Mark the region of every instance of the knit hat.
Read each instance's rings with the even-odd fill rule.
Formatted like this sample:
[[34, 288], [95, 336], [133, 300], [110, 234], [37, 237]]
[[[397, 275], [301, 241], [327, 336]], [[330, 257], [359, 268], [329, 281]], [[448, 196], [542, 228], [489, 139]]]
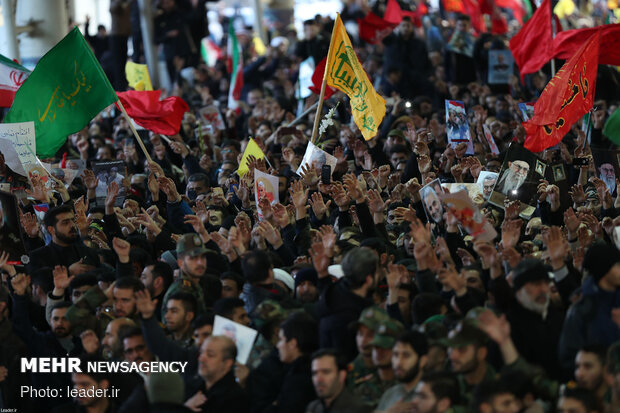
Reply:
[[620, 262], [620, 251], [613, 245], [611, 245], [603, 241], [597, 241], [596, 243], [592, 244], [586, 253], [583, 262], [583, 267], [589, 274], [593, 276], [596, 281], [600, 281], [615, 264]]
[[178, 405], [183, 405], [184, 399], [184, 385], [182, 377], [177, 373], [165, 373], [151, 373], [146, 380], [146, 392], [150, 404], [161, 403], [168, 403]]
[[318, 286], [318, 276], [316, 270], [313, 268], [304, 268], [299, 270], [295, 276], [295, 292], [297, 287], [301, 284], [306, 281], [310, 281], [313, 285]]
[[550, 268], [541, 261], [537, 259], [523, 259], [513, 271], [513, 287], [514, 291], [518, 291], [520, 289], [527, 283], [550, 279], [549, 274]]

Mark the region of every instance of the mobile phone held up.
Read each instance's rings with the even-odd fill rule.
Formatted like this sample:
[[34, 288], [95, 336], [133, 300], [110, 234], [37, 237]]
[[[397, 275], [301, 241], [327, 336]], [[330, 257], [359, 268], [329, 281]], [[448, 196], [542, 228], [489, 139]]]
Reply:
[[331, 166], [326, 164], [322, 166], [321, 175], [321, 180], [324, 185], [329, 185], [331, 182]]

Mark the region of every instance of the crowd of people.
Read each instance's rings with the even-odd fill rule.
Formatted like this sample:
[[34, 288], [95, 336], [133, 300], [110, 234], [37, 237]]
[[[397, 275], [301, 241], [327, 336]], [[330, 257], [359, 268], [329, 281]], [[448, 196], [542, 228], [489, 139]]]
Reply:
[[[548, 66], [520, 82], [517, 67], [508, 84], [488, 84], [488, 51], [507, 49], [507, 41], [521, 28], [506, 9], [510, 32], [506, 35], [474, 34], [469, 16], [430, 11], [418, 28], [408, 16], [378, 44], [371, 45], [351, 36], [361, 63], [388, 107], [377, 136], [365, 142], [351, 115], [347, 96], [338, 91], [324, 102], [336, 115], [314, 143], [337, 160], [330, 174], [314, 164], [299, 168], [313, 131], [314, 113], [290, 123], [318, 98], [295, 99], [299, 64], [311, 55], [317, 63], [327, 54], [333, 19], [319, 16], [304, 22], [302, 40], [287, 26], [273, 32], [265, 54], [258, 56], [250, 36], [239, 34], [244, 60], [242, 97], [236, 110], [230, 108], [225, 58], [210, 66], [202, 63], [192, 38], [207, 35], [194, 10], [205, 2], [163, 0], [156, 21], [156, 41], [162, 44], [175, 94], [190, 104], [178, 134], [166, 137], [141, 132], [150, 160], [141, 150], [126, 119], [112, 106], [67, 140], [51, 163], [65, 158], [85, 160], [86, 170], [67, 186], [50, 177], [53, 191], [38, 177], [28, 182], [0, 159], [0, 181], [13, 189], [29, 187], [19, 206], [19, 221], [27, 257], [14, 266], [6, 250], [0, 256], [0, 408], [52, 412], [381, 412], [580, 413], [620, 411], [620, 231], [617, 151], [601, 129], [618, 105], [619, 77], [616, 69], [600, 65], [594, 110], [588, 135], [577, 123], [558, 146], [533, 156], [544, 165], [565, 165], [550, 179], [534, 164], [504, 157], [526, 140], [518, 103], [536, 100], [550, 78]], [[78, 373], [22, 372], [22, 357], [80, 358], [81, 362], [124, 361], [138, 366], [155, 362], [186, 362], [184, 372]], [[507, 171], [507, 177], [484, 177], [479, 196], [471, 200], [498, 235], [468, 234], [461, 217], [441, 204], [441, 187], [424, 186], [437, 179], [442, 183], [477, 183], [481, 173]], [[462, 100], [474, 145], [470, 154], [467, 143], [448, 145], [444, 100]], [[259, 332], [245, 363], [238, 362], [238, 349], [230, 334], [212, 334], [218, 316]], [[347, 1], [341, 15], [348, 28], [371, 9], [381, 16], [386, 4], [379, 1], [370, 5]], [[254, 177], [259, 172], [278, 176], [277, 199], [256, 199]], [[562, 22], [575, 27], [602, 24], [600, 10], [588, 2], [577, 3], [590, 11]], [[93, 162], [123, 160], [125, 168], [103, 183], [90, 167]], [[23, 394], [23, 388], [101, 390], [72, 397]], [[206, 127], [196, 113], [214, 104], [221, 114], [225, 128]], [[513, 173], [520, 179], [501, 204], [489, 203], [495, 185], [508, 186]], [[246, 173], [237, 172], [250, 137], [261, 149], [265, 157], [249, 157]], [[534, 185], [531, 199], [514, 200], [509, 195], [524, 184]], [[125, 51], [131, 25], [109, 43]], [[607, 164], [597, 169], [592, 153], [606, 153]], [[113, 1], [112, 12], [126, 11], [130, 2]], [[494, 154], [483, 131], [491, 132], [500, 154]], [[106, 55], [106, 42], [93, 42], [99, 57]], [[140, 60], [140, 39], [132, 39], [136, 62]], [[40, 220], [35, 214], [40, 203], [50, 205]], [[533, 214], [523, 214], [525, 204], [532, 206]], [[11, 241], [1, 232], [0, 246]]]

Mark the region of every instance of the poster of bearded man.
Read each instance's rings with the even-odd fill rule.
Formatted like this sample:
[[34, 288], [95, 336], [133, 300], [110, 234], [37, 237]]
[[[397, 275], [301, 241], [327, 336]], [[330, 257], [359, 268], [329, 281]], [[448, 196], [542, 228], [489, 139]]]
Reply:
[[617, 197], [618, 189], [616, 186], [616, 180], [620, 175], [620, 150], [606, 150], [593, 148], [592, 153], [594, 160], [595, 172], [595, 176], [603, 181], [613, 198]]
[[548, 169], [546, 164], [534, 154], [518, 144], [512, 143], [507, 152], [494, 188], [489, 199], [490, 203], [503, 209], [506, 201], [520, 201], [520, 216], [524, 218], [529, 219], [535, 210], [536, 202], [536, 191], [540, 180], [545, 178]]

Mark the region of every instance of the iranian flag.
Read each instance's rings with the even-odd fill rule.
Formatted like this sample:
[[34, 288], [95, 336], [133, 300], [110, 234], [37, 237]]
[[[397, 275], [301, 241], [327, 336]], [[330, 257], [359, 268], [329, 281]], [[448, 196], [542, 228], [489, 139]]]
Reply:
[[233, 20], [231, 20], [229, 26], [227, 48], [227, 55], [228, 71], [231, 75], [228, 100], [228, 107], [231, 109], [237, 109], [240, 98], [243, 85], [243, 60], [237, 37], [234, 30], [233, 24]]
[[29, 76], [31, 72], [27, 69], [4, 56], [0, 55], [0, 107], [10, 107], [12, 104], [16, 93], [19, 88]]
[[201, 53], [204, 60], [206, 64], [210, 67], [215, 67], [217, 61], [222, 57], [222, 53], [221, 49], [217, 46], [213, 40], [208, 37], [204, 37], [201, 42]]

